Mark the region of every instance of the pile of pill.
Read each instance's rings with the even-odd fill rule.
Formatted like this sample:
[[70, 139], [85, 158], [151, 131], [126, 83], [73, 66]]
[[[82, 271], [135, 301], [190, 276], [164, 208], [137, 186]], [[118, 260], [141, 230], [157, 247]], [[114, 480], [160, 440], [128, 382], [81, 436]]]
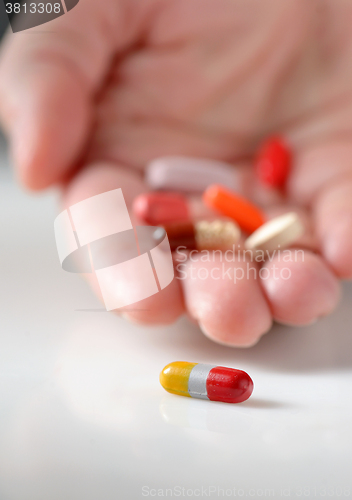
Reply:
[[[292, 212], [268, 221], [263, 210], [237, 192], [241, 189], [240, 178], [235, 167], [222, 162], [202, 159], [181, 157], [166, 157], [153, 160], [147, 167], [146, 174], [147, 185], [154, 191], [142, 194], [134, 200], [133, 211], [137, 219], [147, 224], [155, 226], [163, 226], [167, 233], [172, 251], [181, 246], [191, 249], [228, 249], [240, 242], [242, 233], [248, 236], [244, 243], [245, 249], [255, 250], [259, 249], [271, 252], [278, 248], [283, 249], [295, 243], [303, 234], [304, 228], [297, 214]], [[262, 184], [273, 189], [283, 189], [289, 175], [291, 163], [291, 151], [284, 141], [277, 135], [266, 140], [261, 146], [257, 155], [254, 171]]]

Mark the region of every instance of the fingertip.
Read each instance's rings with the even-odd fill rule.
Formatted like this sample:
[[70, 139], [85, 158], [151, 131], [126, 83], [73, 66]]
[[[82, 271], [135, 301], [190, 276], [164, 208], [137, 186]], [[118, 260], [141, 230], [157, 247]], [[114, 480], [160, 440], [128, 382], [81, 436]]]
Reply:
[[345, 179], [335, 183], [321, 193], [316, 202], [314, 207], [315, 213], [316, 229], [321, 251], [325, 259], [334, 271], [340, 278], [347, 279], [352, 279], [352, 178], [346, 178]]
[[[236, 347], [249, 347], [256, 344], [263, 334], [269, 331], [272, 325], [272, 318], [270, 310], [257, 279], [253, 275], [254, 268], [247, 275], [247, 262], [236, 262], [234, 266], [215, 260], [211, 262], [189, 262], [185, 272], [186, 276], [182, 283], [184, 291], [186, 307], [193, 318], [197, 320], [202, 331], [210, 339], [221, 344]], [[239, 279], [234, 280], [234, 273], [238, 274]], [[202, 279], [202, 275], [207, 275], [206, 279]]]
[[324, 235], [321, 240], [321, 246], [323, 255], [334, 271], [340, 278], [347, 279], [352, 279], [352, 236], [351, 232], [352, 224], [352, 213], [343, 213], [336, 221], [327, 234]]
[[263, 266], [267, 271], [267, 279], [261, 279], [261, 284], [270, 304], [274, 319], [281, 323], [293, 325], [309, 325], [319, 318], [328, 315], [335, 309], [340, 297], [340, 287], [337, 279], [321, 257], [311, 252], [296, 249], [291, 251], [291, 258], [284, 261], [277, 257]]
[[63, 186], [63, 196], [64, 206], [70, 206], [93, 196], [104, 193], [111, 190], [121, 188], [127, 205], [129, 207], [131, 216], [133, 215], [131, 209], [133, 201], [139, 194], [147, 189], [139, 172], [115, 162], [101, 160], [97, 160], [86, 165], [81, 169], [71, 178], [69, 183]]
[[124, 312], [122, 314], [123, 318], [130, 322], [147, 326], [160, 326], [173, 324], [184, 312], [184, 308], [182, 292], [177, 280], [174, 279], [170, 285], [157, 293], [157, 294], [129, 307], [124, 308]]
[[272, 326], [272, 321], [270, 320], [266, 326], [263, 323], [261, 324], [262, 328], [251, 335], [243, 337], [237, 335], [236, 338], [231, 338], [233, 337], [222, 339], [223, 333], [215, 330], [213, 331], [207, 327], [201, 322], [199, 322], [199, 327], [202, 332], [205, 336], [211, 340], [216, 343], [227, 347], [242, 348], [247, 348], [255, 346], [259, 342], [263, 335], [269, 332]]
[[80, 87], [77, 81], [58, 67], [48, 65], [39, 70], [28, 83], [26, 88], [18, 88], [18, 103], [10, 124], [10, 144], [11, 156], [20, 182], [27, 188], [33, 190], [41, 190], [61, 181], [79, 157], [83, 148], [91, 121], [90, 114], [91, 110], [85, 94]]

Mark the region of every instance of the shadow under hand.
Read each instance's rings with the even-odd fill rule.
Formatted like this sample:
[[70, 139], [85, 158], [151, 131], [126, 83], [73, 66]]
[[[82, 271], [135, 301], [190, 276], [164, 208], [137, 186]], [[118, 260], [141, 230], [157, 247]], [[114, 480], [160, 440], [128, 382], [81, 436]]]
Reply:
[[149, 339], [155, 349], [170, 350], [170, 358], [201, 362], [218, 362], [219, 364], [254, 363], [260, 367], [285, 372], [343, 371], [352, 368], [352, 335], [351, 331], [352, 315], [351, 303], [352, 299], [352, 284], [344, 284], [343, 298], [336, 312], [312, 325], [303, 327], [291, 327], [275, 324], [271, 331], [263, 337], [257, 345], [248, 349], [227, 347], [215, 343], [205, 337], [196, 326], [183, 320], [168, 334], [153, 336]]

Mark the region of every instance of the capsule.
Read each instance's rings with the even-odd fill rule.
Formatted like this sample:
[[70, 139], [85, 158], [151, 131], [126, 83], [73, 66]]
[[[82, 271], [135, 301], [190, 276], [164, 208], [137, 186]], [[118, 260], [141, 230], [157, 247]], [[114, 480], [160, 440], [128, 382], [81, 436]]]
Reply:
[[236, 221], [239, 226], [246, 232], [251, 233], [258, 229], [265, 221], [265, 217], [262, 211], [255, 205], [248, 200], [233, 191], [231, 191], [220, 185], [213, 185], [206, 189], [203, 195], [203, 200], [206, 206], [217, 211], [226, 216], [231, 218]]
[[232, 249], [233, 245], [237, 244], [240, 238], [241, 234], [240, 228], [234, 222], [222, 220], [206, 221], [205, 220], [196, 222], [188, 221], [182, 221], [163, 225], [168, 237], [171, 250], [175, 251], [178, 247], [183, 246], [190, 250], [211, 250], [220, 249], [218, 250]]
[[292, 157], [292, 152], [280, 136], [274, 136], [267, 139], [260, 148], [257, 155], [255, 169], [257, 175], [260, 181], [266, 186], [276, 188], [281, 188], [285, 185], [291, 169]]
[[178, 361], [169, 364], [165, 366], [160, 375], [160, 383], [165, 390], [173, 394], [207, 400], [229, 403], [239, 403], [247, 400], [251, 395], [253, 391], [253, 382], [249, 375], [243, 371], [231, 368], [212, 365]]
[[155, 190], [165, 190], [185, 192], [201, 193], [210, 185], [216, 183], [221, 183], [233, 189], [241, 190], [242, 186], [242, 176], [240, 170], [231, 165], [217, 160], [189, 157], [170, 156], [154, 159], [148, 164], [146, 170], [146, 182], [148, 186]]
[[214, 216], [214, 213], [205, 206], [200, 199], [195, 197], [191, 198], [185, 196], [179, 193], [169, 192], [154, 192], [143, 193], [134, 199], [133, 206], [133, 213], [137, 218], [147, 224], [156, 226], [169, 223], [199, 219]]

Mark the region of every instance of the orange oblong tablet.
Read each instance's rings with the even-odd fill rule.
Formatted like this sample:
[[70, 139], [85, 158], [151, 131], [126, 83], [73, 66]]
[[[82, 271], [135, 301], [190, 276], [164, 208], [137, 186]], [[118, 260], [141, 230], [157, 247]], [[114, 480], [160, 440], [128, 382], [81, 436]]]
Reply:
[[216, 210], [224, 215], [234, 219], [243, 230], [249, 233], [253, 232], [266, 222], [265, 216], [259, 208], [243, 197], [234, 192], [227, 189], [220, 185], [212, 185], [207, 188], [203, 194], [203, 201], [208, 207]]

